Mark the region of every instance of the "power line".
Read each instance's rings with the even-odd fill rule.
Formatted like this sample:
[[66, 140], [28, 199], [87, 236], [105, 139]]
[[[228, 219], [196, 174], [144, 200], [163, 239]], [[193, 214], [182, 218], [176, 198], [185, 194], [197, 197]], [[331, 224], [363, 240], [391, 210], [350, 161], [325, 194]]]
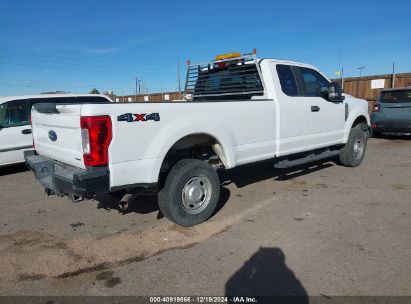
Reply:
[[127, 57], [121, 56], [122, 61], [117, 61], [112, 58], [110, 60], [106, 60], [100, 61], [93, 58], [70, 57], [58, 55], [48, 55], [44, 54], [32, 53], [17, 51], [13, 51], [6, 57], [19, 56], [21, 53], [20, 57], [23, 56], [27, 57], [27, 56], [48, 58], [61, 60], [76, 61], [85, 61], [89, 62], [91, 61], [98, 64], [105, 64], [109, 63], [118, 64], [123, 64], [127, 66], [131, 63], [132, 64], [136, 64], [150, 66], [165, 66], [174, 67], [174, 65], [167, 62], [159, 62], [157, 59], [156, 62], [152, 62], [148, 63], [145, 57], [143, 62], [134, 61], [137, 57]]
[[[40, 63], [45, 65], [40, 65], [34, 64], [30, 62], [13, 61], [5, 61], [1, 60], [0, 63], [10, 65], [29, 66], [33, 67], [53, 69], [64, 70], [77, 71], [92, 70], [96, 70], [102, 72], [117, 72], [132, 71], [137, 69], [142, 71], [146, 74], [156, 74], [160, 73], [152, 69], [139, 67], [134, 67], [130, 65], [126, 67], [110, 66], [111, 67], [94, 66], [96, 67], [78, 64], [68, 63], [66, 65], [75, 66], [70, 68], [66, 66], [56, 65], [57, 63], [43, 62], [36, 60], [36, 62]], [[160, 70], [164, 71], [169, 71], [176, 70], [168, 67], [166, 67]], [[59, 64], [64, 64], [63, 62]], [[0, 58], [2, 57], [0, 54]]]

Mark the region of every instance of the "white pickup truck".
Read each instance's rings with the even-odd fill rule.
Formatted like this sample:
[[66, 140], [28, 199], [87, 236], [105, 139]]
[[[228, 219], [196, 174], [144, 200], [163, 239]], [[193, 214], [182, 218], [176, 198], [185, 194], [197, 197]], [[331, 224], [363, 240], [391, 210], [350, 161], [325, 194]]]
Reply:
[[342, 165], [353, 167], [358, 166], [363, 160], [369, 135], [370, 121], [367, 102], [342, 93], [338, 85], [332, 83], [315, 67], [301, 63], [272, 59], [257, 59], [255, 51], [251, 54], [242, 55], [234, 53], [217, 56], [215, 60], [201, 64], [188, 64], [184, 100], [166, 102], [65, 105], [57, 104], [36, 104], [32, 110], [32, 127], [35, 151], [26, 153], [26, 163], [49, 194], [68, 196], [73, 199], [94, 197], [98, 193], [112, 192], [122, 189], [130, 193], [143, 188], [158, 189], [158, 200], [159, 208], [166, 218], [182, 226], [192, 226], [208, 219], [213, 213], [219, 200], [220, 186], [217, 168], [229, 169], [241, 165], [269, 159], [276, 159], [276, 168], [285, 168], [327, 158], [338, 157]]

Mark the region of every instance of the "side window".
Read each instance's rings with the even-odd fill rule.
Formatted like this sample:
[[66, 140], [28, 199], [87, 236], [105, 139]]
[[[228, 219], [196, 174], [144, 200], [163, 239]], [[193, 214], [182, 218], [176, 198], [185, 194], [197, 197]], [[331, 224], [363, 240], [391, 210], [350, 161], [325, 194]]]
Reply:
[[276, 66], [277, 73], [280, 81], [281, 86], [283, 93], [284, 93], [289, 96], [298, 96], [299, 94], [298, 95], [297, 85], [290, 65], [281, 65], [281, 64]]
[[303, 90], [302, 95], [305, 96], [316, 97], [314, 96], [323, 97], [325, 93], [326, 95], [330, 82], [319, 73], [316, 71], [308, 68], [298, 67], [298, 69], [301, 75], [302, 87]]
[[17, 100], [11, 101], [7, 103], [6, 108], [1, 111], [5, 110], [4, 117], [5, 117], [6, 125], [10, 127], [17, 126], [28, 125], [29, 123], [30, 112], [31, 108], [28, 100], [22, 99], [24, 100]]
[[3, 127], [8, 125], [8, 112], [7, 107], [8, 103], [3, 103], [1, 104], [0, 105], [0, 126], [4, 126]]

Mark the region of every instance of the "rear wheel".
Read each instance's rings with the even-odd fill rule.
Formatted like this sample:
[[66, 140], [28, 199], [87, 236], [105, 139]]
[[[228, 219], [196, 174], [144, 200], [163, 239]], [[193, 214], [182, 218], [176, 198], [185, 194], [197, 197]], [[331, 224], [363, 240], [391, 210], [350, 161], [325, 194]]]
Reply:
[[171, 170], [166, 178], [164, 186], [160, 191], [158, 195], [158, 199], [159, 207], [164, 216], [168, 219], [179, 225], [189, 227], [206, 221], [213, 213], [218, 203], [220, 192], [220, 184], [218, 176], [214, 168], [202, 161], [194, 159], [183, 159], [176, 163]]
[[339, 158], [342, 165], [350, 167], [355, 167], [360, 165], [365, 155], [367, 144], [367, 135], [362, 126], [359, 125], [351, 129], [348, 140], [345, 146], [341, 150], [340, 156]]

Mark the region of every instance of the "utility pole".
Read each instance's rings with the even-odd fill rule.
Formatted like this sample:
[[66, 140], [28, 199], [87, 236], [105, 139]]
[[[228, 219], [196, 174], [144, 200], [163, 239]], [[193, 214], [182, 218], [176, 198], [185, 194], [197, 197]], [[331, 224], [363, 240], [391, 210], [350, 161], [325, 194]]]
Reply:
[[137, 85], [138, 81], [137, 77], [135, 77], [135, 103], [137, 100]]
[[360, 72], [358, 73], [360, 73], [359, 76], [360, 77], [362, 77], [362, 70], [366, 68], [367, 67], [362, 66], [357, 68]]
[[138, 80], [138, 90], [139, 96], [141, 93], [141, 85], [140, 87], [141, 80]]
[[345, 68], [341, 67], [341, 48], [339, 45], [338, 52], [338, 65], [340, 72], [339, 70], [340, 74], [340, 84], [342, 91], [344, 88], [344, 69]]
[[178, 61], [178, 85], [179, 95], [180, 95], [179, 99], [181, 99], [182, 95], [181, 97], [181, 84], [180, 69], [180, 61]]
[[395, 62], [393, 62], [392, 67], [392, 88], [396, 87], [395, 86]]

